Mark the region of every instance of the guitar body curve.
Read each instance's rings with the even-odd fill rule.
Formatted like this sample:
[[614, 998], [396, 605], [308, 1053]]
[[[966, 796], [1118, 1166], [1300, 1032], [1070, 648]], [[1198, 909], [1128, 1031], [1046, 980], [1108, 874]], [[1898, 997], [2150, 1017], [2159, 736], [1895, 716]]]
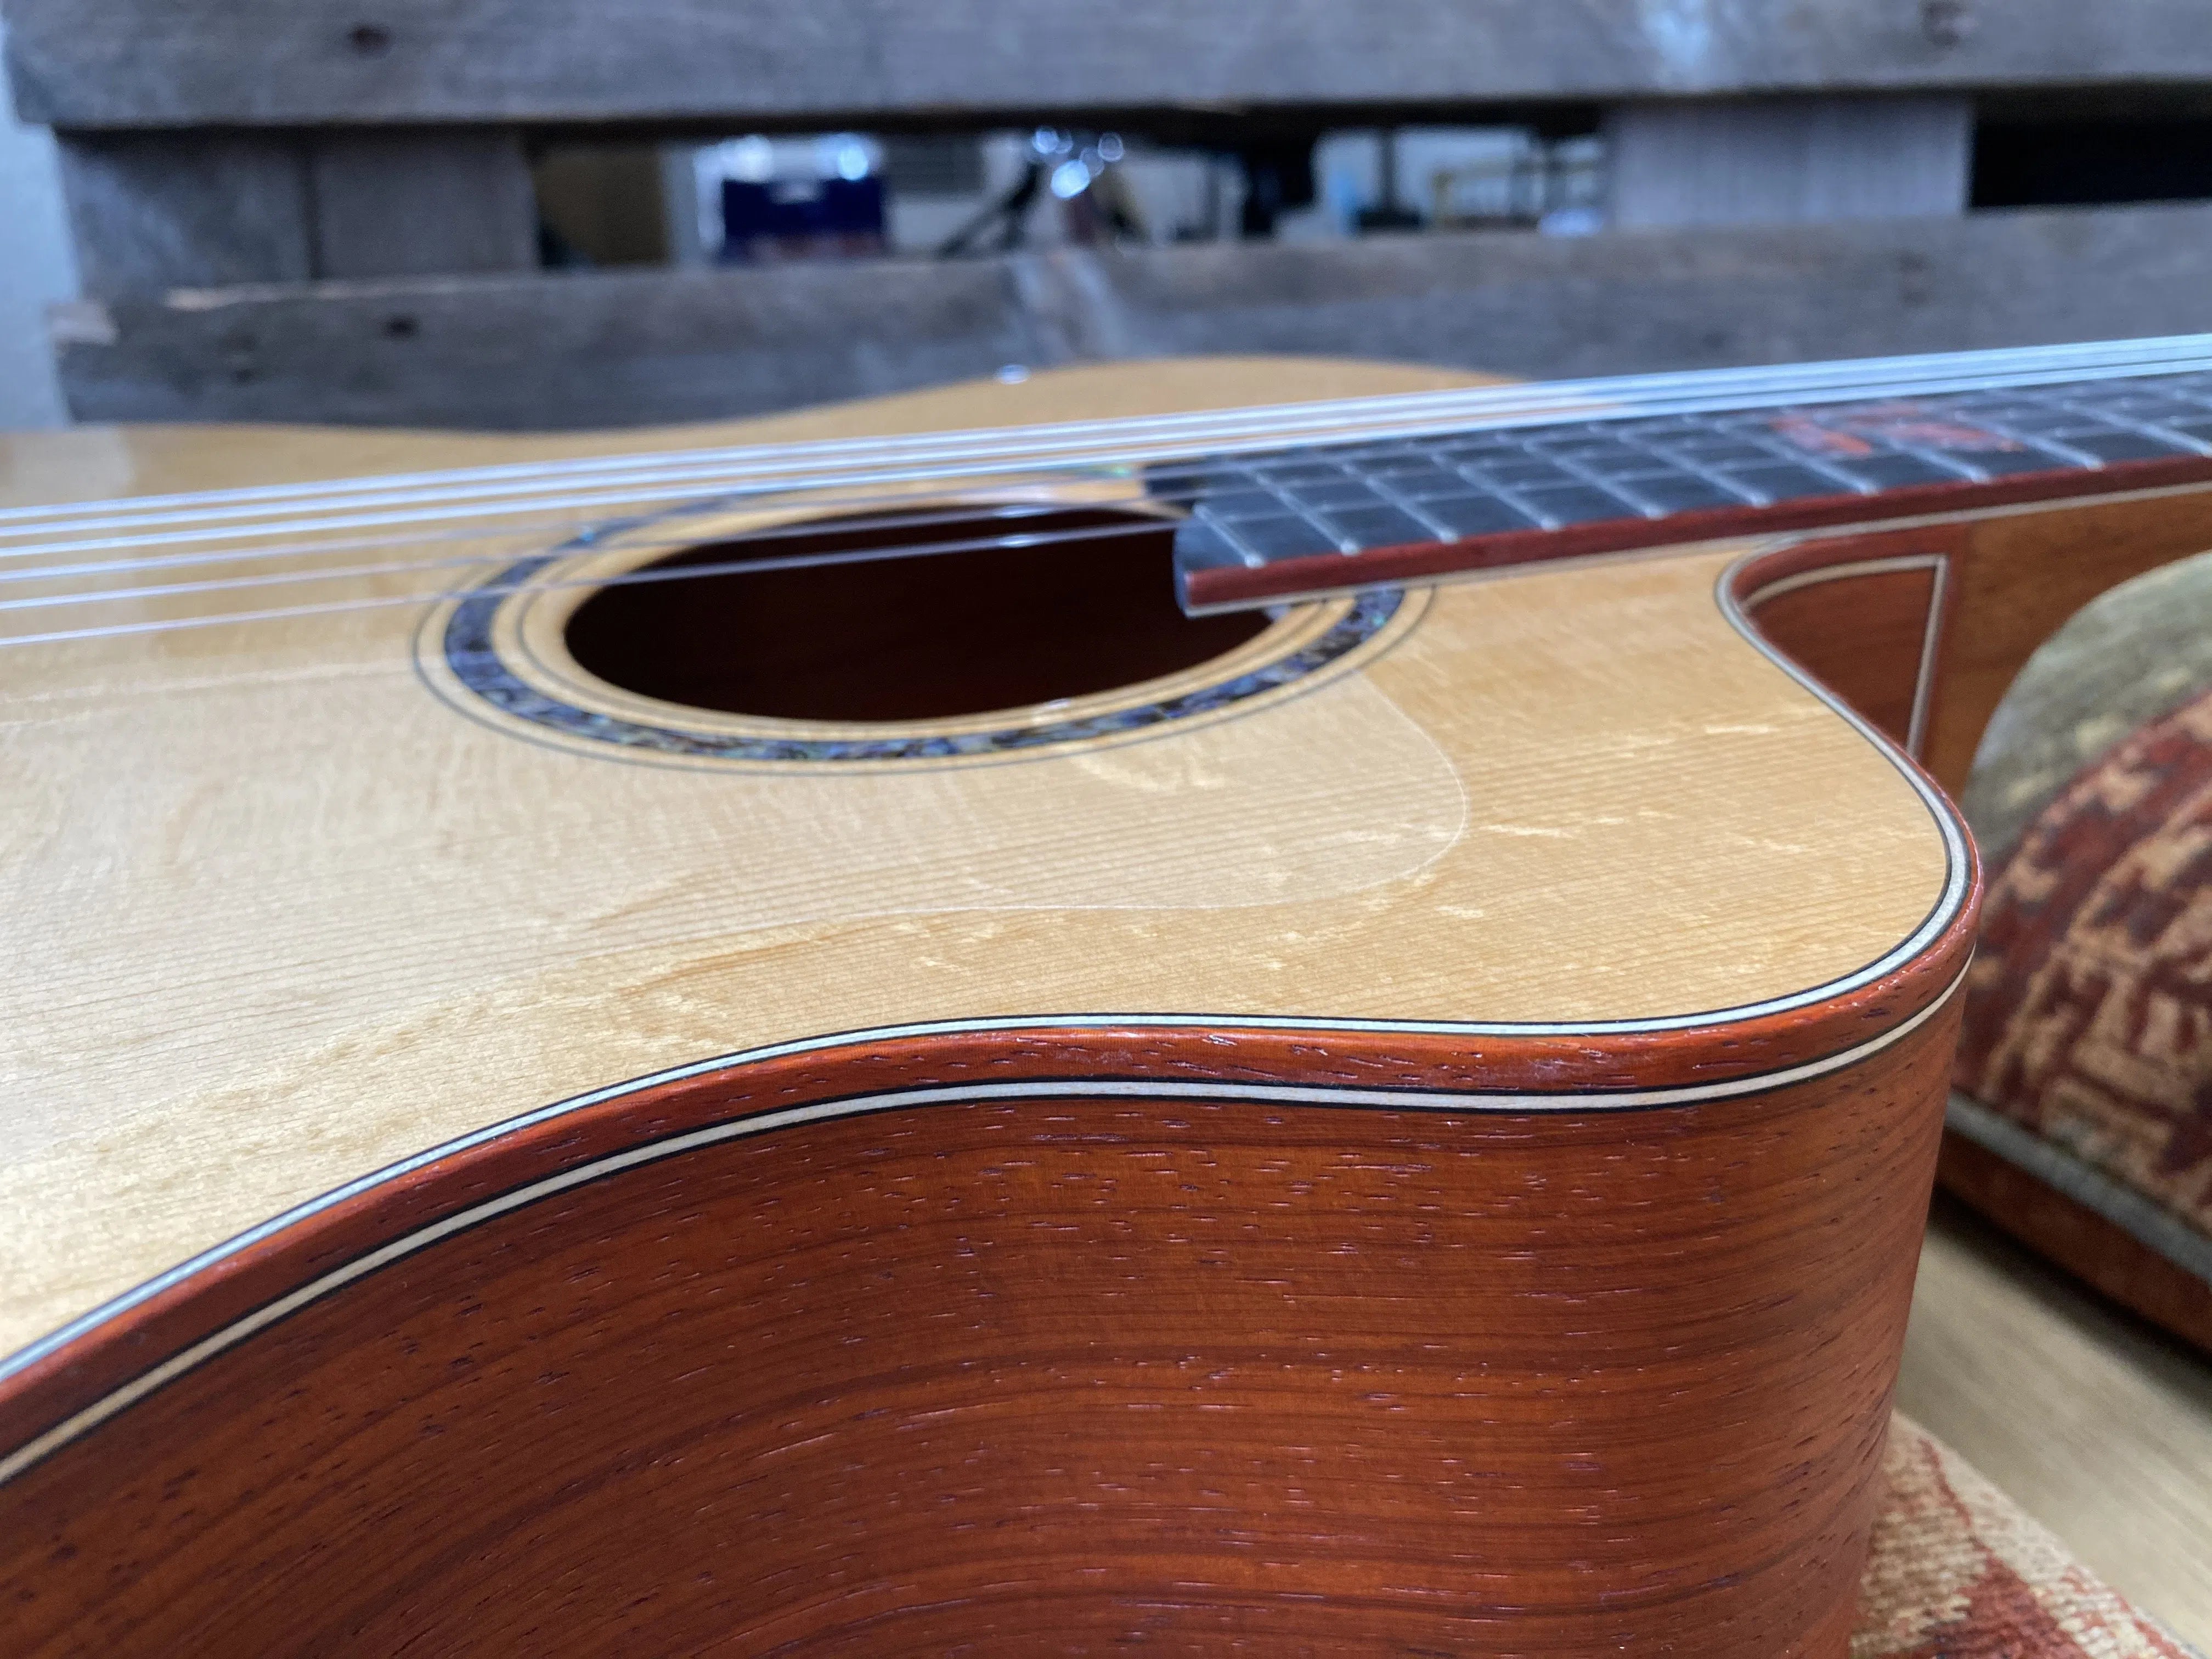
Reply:
[[[28, 1285], [0, 1399], [1, 1571], [21, 1651], [1080, 1651], [1146, 1640], [1188, 1651], [1843, 1654], [1940, 1129], [1976, 892], [1972, 851], [1944, 800], [1902, 756], [1760, 644], [1734, 607], [1741, 543], [1287, 613], [1224, 667], [1153, 681], [1057, 737], [932, 750], [744, 749], [759, 733], [690, 720], [725, 747], [618, 751], [609, 722], [678, 729], [635, 698], [556, 729], [537, 702], [487, 696], [465, 639], [544, 693], [559, 619], [401, 608], [277, 634], [210, 629], [204, 648], [70, 641], [8, 686], [68, 692], [112, 747], [92, 807], [141, 811], [77, 901], [93, 916], [147, 908], [149, 937], [260, 938], [269, 998], [236, 990], [212, 949], [184, 963], [196, 1013], [167, 1020], [155, 981], [120, 947], [98, 964], [148, 1010], [108, 1047], [149, 1097], [47, 1134], [27, 1182], [147, 1195], [82, 1221], [52, 1202], [14, 1240]], [[1260, 399], [1316, 370], [1248, 362], [1152, 386], [1165, 404]], [[812, 418], [842, 432], [973, 425], [980, 390]], [[246, 720], [185, 757], [145, 700], [163, 690]], [[33, 1081], [75, 1099], [112, 1073], [33, 1057]], [[1068, 400], [1140, 397], [1125, 374], [1025, 390]], [[204, 838], [244, 823], [255, 845], [236, 869]], [[210, 1025], [237, 1050], [173, 1073]], [[332, 826], [333, 802], [381, 817], [373, 832]], [[271, 734], [325, 720], [312, 753]], [[301, 817], [353, 856], [303, 848]]]

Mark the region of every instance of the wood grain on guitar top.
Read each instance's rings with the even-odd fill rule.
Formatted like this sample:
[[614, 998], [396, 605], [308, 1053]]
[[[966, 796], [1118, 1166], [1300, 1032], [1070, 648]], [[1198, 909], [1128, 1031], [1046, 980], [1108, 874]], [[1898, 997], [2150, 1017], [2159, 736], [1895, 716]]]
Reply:
[[[1, 647], [9, 1090], [0, 1189], [0, 1347], [28, 1344], [0, 1385], [0, 1576], [23, 1650], [1073, 1651], [1148, 1638], [1185, 1650], [1841, 1656], [1936, 1142], [1974, 889], [1970, 849], [1925, 781], [1739, 627], [1717, 592], [1741, 542], [1418, 592], [1337, 671], [1173, 726], [940, 766], [665, 765], [468, 706], [421, 652], [422, 605]], [[83, 433], [9, 442], [18, 502], [582, 453], [575, 441]], [[1438, 386], [1450, 376], [1282, 361], [1123, 367], [885, 401], [681, 441], [849, 435]], [[1326, 617], [1297, 606], [1239, 651], [1287, 650]], [[521, 621], [511, 642], [558, 674], [558, 628]], [[514, 557], [518, 542], [458, 527], [440, 546]], [[191, 594], [132, 599], [138, 619], [191, 614]], [[652, 700], [603, 687], [607, 709], [635, 717]]]
[[[1573, 1024], [1700, 1015], [1819, 988], [1883, 957], [1937, 907], [1953, 872], [1929, 808], [1882, 755], [1734, 630], [1712, 602], [1729, 548], [1439, 590], [1413, 633], [1359, 673], [1255, 716], [1170, 740], [903, 777], [701, 775], [557, 751], [456, 715], [417, 679], [410, 608], [0, 651], [13, 902], [0, 924], [11, 960], [40, 964], [6, 985], [18, 1081], [0, 1188], [0, 1347], [21, 1343], [289, 1206], [432, 1146], [560, 1099], [707, 1056], [849, 1029], [1076, 1012]], [[1030, 384], [895, 402], [904, 423], [966, 424]], [[1297, 365], [1220, 376], [1218, 399], [1291, 396]], [[295, 437], [283, 460], [311, 471], [314, 450]]]

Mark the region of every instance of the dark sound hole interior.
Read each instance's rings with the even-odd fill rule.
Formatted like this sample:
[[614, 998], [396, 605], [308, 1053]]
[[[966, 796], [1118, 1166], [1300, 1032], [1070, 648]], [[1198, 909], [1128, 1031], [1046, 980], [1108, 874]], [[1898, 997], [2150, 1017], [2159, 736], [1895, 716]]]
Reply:
[[[708, 567], [706, 574], [618, 583], [599, 591], [577, 609], [565, 631], [569, 651], [585, 669], [615, 685], [668, 702], [728, 712], [807, 720], [898, 721], [971, 714], [1104, 691], [1193, 666], [1242, 645], [1268, 625], [1259, 612], [1188, 618], [1176, 602], [1170, 522], [1112, 509], [976, 511], [953, 518], [916, 513], [820, 521], [800, 531], [701, 545], [645, 568], [656, 575]], [[998, 542], [1012, 536], [1025, 543], [798, 565], [785, 562], [885, 549]], [[768, 561], [774, 568], [720, 569]]]

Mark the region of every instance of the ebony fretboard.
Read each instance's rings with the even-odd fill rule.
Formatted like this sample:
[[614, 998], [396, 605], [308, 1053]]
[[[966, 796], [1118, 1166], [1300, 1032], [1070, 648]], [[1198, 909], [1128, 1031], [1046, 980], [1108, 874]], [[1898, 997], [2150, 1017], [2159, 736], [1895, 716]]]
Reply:
[[1153, 494], [1191, 509], [1176, 539], [1179, 579], [1189, 609], [1219, 609], [1358, 586], [1748, 532], [1865, 521], [2035, 499], [2212, 479], [2212, 374], [2191, 373], [1856, 402], [1597, 420], [1300, 448], [1154, 466], [1146, 475]]

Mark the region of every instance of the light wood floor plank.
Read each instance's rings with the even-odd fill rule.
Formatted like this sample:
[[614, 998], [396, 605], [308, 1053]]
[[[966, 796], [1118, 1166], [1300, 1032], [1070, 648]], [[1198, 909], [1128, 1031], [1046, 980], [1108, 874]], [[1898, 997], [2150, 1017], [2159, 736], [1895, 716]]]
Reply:
[[1899, 1406], [1955, 1448], [2109, 1582], [2198, 1646], [2212, 1648], [2212, 1362], [2059, 1273], [1956, 1205], [1939, 1200], [1923, 1252], [1899, 1393]]

